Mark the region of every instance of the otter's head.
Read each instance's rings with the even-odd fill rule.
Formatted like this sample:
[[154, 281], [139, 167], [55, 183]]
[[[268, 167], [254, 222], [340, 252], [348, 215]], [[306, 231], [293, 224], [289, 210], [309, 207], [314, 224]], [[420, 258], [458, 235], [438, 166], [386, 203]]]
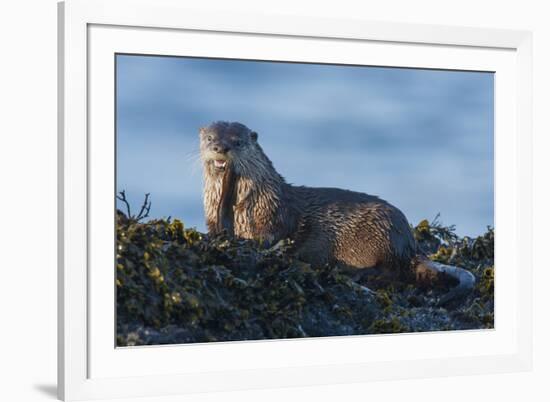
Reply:
[[248, 164], [247, 163], [254, 155], [258, 151], [257, 144], [257, 133], [251, 130], [244, 125], [236, 122], [230, 122], [218, 121], [200, 129], [200, 153], [206, 172], [211, 175], [223, 175], [227, 170], [232, 169], [234, 173], [241, 174]]

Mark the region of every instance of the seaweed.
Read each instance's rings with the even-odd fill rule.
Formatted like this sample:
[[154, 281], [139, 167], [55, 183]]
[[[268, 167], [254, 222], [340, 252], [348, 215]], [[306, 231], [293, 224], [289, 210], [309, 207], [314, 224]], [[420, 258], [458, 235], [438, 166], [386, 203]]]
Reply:
[[381, 283], [369, 289], [371, 283], [363, 283], [332, 266], [314, 266], [298, 259], [292, 254], [292, 240], [283, 240], [270, 247], [257, 241], [233, 238], [224, 232], [211, 236], [185, 226], [181, 219], [145, 219], [151, 204], [147, 199], [141, 212], [135, 216], [118, 210], [116, 216], [117, 251], [116, 255], [117, 345], [121, 346], [331, 336], [483, 328], [493, 328], [494, 256], [494, 233], [491, 227], [485, 234], [474, 239], [457, 237], [452, 226], [447, 228], [439, 222], [439, 215], [430, 223], [425, 219], [412, 229], [420, 247], [434, 260], [463, 267], [470, 270], [478, 280], [475, 289], [466, 297], [454, 305], [443, 308], [436, 304], [443, 290], [418, 288], [411, 284]]

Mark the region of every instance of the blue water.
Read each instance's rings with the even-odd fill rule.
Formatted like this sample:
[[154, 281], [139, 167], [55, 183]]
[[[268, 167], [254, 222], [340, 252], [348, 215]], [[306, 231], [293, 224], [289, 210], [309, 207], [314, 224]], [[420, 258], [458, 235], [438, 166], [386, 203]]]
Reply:
[[201, 167], [198, 161], [198, 128], [216, 120], [240, 121], [259, 133], [259, 141], [277, 169], [289, 182], [302, 185], [339, 187], [378, 195], [399, 207], [413, 224], [424, 218], [432, 219], [439, 212], [444, 224], [455, 224], [459, 235], [478, 235], [493, 223], [493, 98], [494, 78], [492, 73], [339, 66], [118, 55], [117, 60], [117, 189], [125, 189], [134, 209], [138, 209], [144, 193], [152, 193], [151, 217], [176, 217], [204, 232]]

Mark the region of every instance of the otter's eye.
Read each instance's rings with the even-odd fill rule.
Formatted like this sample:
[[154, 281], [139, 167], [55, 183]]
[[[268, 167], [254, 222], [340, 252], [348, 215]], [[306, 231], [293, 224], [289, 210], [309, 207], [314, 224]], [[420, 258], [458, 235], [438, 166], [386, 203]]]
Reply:
[[210, 134], [207, 138], [208, 141], [212, 141], [212, 137]]

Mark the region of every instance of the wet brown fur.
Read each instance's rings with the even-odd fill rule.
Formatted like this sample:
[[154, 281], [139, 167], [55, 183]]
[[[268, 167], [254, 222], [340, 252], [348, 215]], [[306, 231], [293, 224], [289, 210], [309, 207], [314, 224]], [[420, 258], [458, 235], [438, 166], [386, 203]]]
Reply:
[[[315, 188], [289, 185], [276, 171], [256, 140], [257, 135], [240, 123], [216, 122], [201, 130], [201, 154], [204, 165], [204, 205], [209, 232], [218, 232], [224, 229], [238, 237], [273, 243], [281, 239], [290, 238], [294, 240], [297, 254], [303, 259], [317, 265], [330, 263], [352, 268], [408, 269], [417, 253], [416, 244], [408, 222], [402, 212], [387, 202], [375, 196], [334, 188]], [[226, 160], [228, 165], [221, 173], [214, 168], [212, 160], [218, 158]], [[225, 152], [212, 152], [213, 146]]]
[[[332, 264], [361, 274], [372, 272], [389, 274], [416, 280], [430, 286], [444, 278], [454, 280], [457, 285], [440, 300], [445, 303], [472, 290], [476, 278], [467, 270], [433, 262], [419, 252], [409, 223], [401, 211], [386, 201], [372, 195], [334, 188], [317, 188], [289, 185], [275, 169], [257, 141], [258, 135], [242, 124], [218, 121], [200, 130], [200, 148], [204, 169], [204, 207], [209, 233], [225, 231], [240, 238], [253, 239], [271, 244], [288, 237], [294, 241], [296, 254], [303, 260], [318, 266]], [[215, 160], [226, 165], [222, 168], [215, 168]]]

